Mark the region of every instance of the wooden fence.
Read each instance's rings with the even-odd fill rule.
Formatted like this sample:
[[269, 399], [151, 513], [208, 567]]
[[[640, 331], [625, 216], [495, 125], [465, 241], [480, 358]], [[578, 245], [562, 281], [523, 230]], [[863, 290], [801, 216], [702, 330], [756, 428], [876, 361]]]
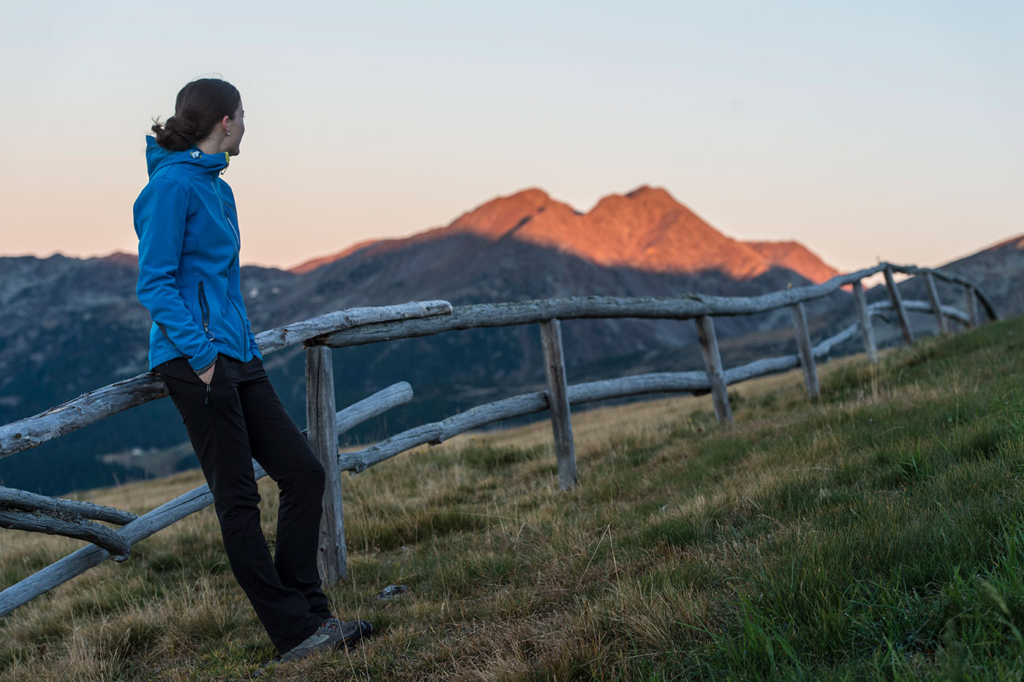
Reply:
[[[571, 420], [571, 406], [594, 401], [660, 392], [711, 393], [717, 420], [726, 423], [733, 421], [726, 387], [753, 378], [802, 366], [806, 388], [812, 400], [820, 395], [815, 362], [839, 344], [859, 334], [871, 363], [878, 360], [871, 317], [894, 313], [907, 344], [915, 342], [907, 311], [934, 313], [941, 334], [948, 331], [947, 319], [972, 327], [980, 324], [978, 301], [991, 321], [1000, 316], [984, 292], [968, 280], [936, 270], [882, 263], [874, 267], [836, 277], [824, 283], [750, 297], [725, 297], [689, 294], [673, 298], [580, 297], [452, 307], [447, 301], [412, 302], [400, 305], [342, 310], [263, 332], [256, 337], [263, 356], [300, 342], [306, 349], [307, 423], [306, 437], [328, 473], [321, 530], [320, 565], [323, 580], [331, 585], [347, 575], [340, 473], [347, 471], [353, 474], [423, 444], [438, 444], [456, 435], [499, 421], [548, 410], [551, 415], [559, 485], [565, 491], [578, 483]], [[337, 435], [412, 398], [412, 388], [403, 381], [336, 412], [331, 349], [460, 330], [538, 323], [544, 352], [547, 388], [482, 405], [443, 420], [413, 428], [357, 452], [339, 453]], [[91, 543], [0, 592], [0, 617], [107, 559], [124, 562], [134, 544], [213, 503], [209, 487], [205, 484], [140, 516], [85, 502], [52, 498], [0, 487], [0, 527], [64, 535]], [[625, 317], [694, 320], [706, 371], [655, 373], [570, 385], [566, 377], [561, 332], [561, 320]], [[147, 372], [86, 393], [39, 414], [0, 427], [0, 458], [12, 455], [138, 405], [169, 395], [158, 373]], [[762, 313], [788, 306], [792, 311], [798, 354], [755, 361], [729, 370], [723, 367], [713, 324], [714, 316]], [[857, 322], [812, 346], [803, 304], [833, 293], [852, 284]], [[924, 277], [929, 301], [903, 301], [893, 279], [893, 273]], [[941, 303], [935, 285], [936, 278], [965, 288], [966, 312]], [[881, 272], [884, 276], [891, 300], [867, 305], [861, 280]], [[256, 479], [267, 475], [254, 461]], [[96, 521], [120, 525], [115, 530]]]

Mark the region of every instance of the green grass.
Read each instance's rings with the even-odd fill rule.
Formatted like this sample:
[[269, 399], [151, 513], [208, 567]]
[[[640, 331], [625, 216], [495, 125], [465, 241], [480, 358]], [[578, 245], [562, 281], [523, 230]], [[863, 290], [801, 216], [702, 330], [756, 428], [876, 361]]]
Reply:
[[[371, 619], [379, 634], [356, 649], [279, 667], [261, 679], [280, 680], [794, 680], [1019, 680], [1024, 667], [1024, 320], [1012, 320], [886, 353], [878, 367], [857, 361], [823, 372], [821, 400], [808, 402], [799, 377], [768, 393], [735, 386], [736, 424], [719, 428], [709, 410], [609, 434], [578, 451], [580, 485], [568, 493], [558, 492], [552, 448], [495, 446], [481, 436], [473, 445], [420, 450], [343, 480], [350, 578], [328, 591], [339, 617]], [[274, 653], [227, 566], [211, 509], [139, 545], [125, 565], [105, 565], [0, 620], [0, 679], [164, 680], [241, 679]], [[48, 540], [0, 550], [0, 573], [7, 585], [60, 555]], [[265, 528], [272, 543], [277, 491], [263, 484]], [[410, 586], [408, 594], [384, 603], [374, 595], [391, 582]]]

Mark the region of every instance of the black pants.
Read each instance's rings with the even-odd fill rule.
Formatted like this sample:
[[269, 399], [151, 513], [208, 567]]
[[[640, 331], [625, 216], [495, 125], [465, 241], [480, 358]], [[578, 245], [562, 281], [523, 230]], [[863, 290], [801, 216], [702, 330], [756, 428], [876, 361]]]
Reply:
[[[247, 363], [219, 352], [209, 390], [182, 356], [154, 367], [164, 381], [184, 423], [212, 493], [231, 569], [276, 648], [283, 653], [313, 633], [330, 613], [316, 564], [325, 472], [299, 428], [285, 410], [258, 357]], [[250, 459], [258, 461], [280, 488], [276, 551], [273, 560], [260, 526], [259, 496]]]

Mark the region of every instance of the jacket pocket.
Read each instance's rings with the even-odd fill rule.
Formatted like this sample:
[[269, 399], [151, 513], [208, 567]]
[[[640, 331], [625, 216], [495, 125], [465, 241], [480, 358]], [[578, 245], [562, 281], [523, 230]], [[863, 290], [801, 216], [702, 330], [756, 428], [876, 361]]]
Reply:
[[203, 384], [202, 380], [198, 376], [188, 363], [186, 357], [179, 356], [163, 363], [153, 369], [167, 382], [168, 377], [173, 381], [192, 385]]
[[202, 324], [206, 337], [211, 341], [215, 339], [214, 334], [209, 330], [210, 314], [210, 308], [205, 293], [203, 280], [199, 279], [197, 286], [197, 298], [201, 314]]

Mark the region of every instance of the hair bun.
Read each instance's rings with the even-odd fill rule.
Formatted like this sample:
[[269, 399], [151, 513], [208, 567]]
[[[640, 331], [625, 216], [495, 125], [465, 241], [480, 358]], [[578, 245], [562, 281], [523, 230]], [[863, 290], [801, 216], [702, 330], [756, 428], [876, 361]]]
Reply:
[[189, 120], [175, 115], [170, 117], [166, 122], [164, 127], [170, 131], [177, 133], [191, 142], [193, 142], [197, 139], [198, 131], [196, 124]]

